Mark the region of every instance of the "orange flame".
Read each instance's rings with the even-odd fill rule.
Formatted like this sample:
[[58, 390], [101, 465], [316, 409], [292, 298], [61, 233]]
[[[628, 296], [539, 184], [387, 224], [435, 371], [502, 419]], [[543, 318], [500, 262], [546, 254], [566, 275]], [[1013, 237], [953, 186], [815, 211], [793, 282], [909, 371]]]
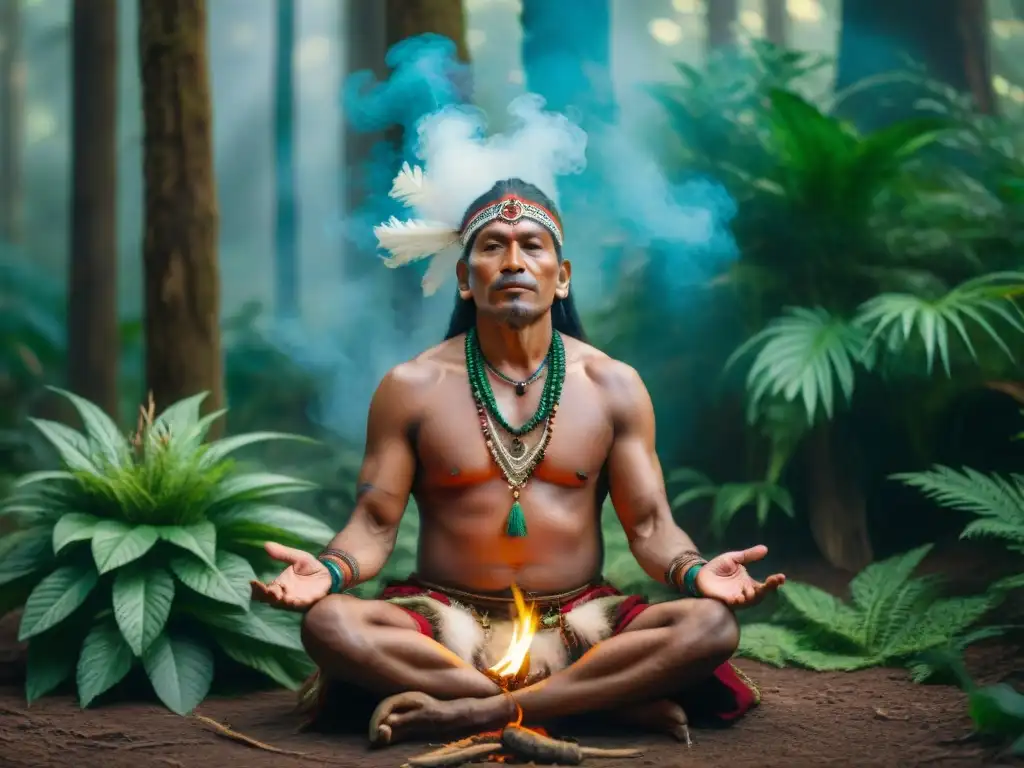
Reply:
[[517, 612], [517, 617], [514, 622], [512, 638], [509, 647], [503, 656], [490, 668], [491, 672], [503, 678], [511, 678], [516, 676], [522, 669], [526, 661], [530, 646], [537, 631], [539, 618], [534, 604], [527, 605], [518, 587], [514, 583], [511, 587]]

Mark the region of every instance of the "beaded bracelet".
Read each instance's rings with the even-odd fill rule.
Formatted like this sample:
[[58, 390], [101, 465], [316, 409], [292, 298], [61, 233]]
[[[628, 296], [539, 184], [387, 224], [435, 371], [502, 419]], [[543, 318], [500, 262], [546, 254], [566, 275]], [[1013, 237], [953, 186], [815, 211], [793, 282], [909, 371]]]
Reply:
[[705, 563], [699, 562], [690, 567], [686, 572], [684, 576], [682, 585], [684, 593], [694, 598], [699, 598], [703, 596], [696, 584], [697, 576]]
[[339, 564], [328, 558], [323, 557], [318, 559], [328, 572], [331, 578], [330, 594], [336, 594], [342, 591], [344, 585], [345, 577]]

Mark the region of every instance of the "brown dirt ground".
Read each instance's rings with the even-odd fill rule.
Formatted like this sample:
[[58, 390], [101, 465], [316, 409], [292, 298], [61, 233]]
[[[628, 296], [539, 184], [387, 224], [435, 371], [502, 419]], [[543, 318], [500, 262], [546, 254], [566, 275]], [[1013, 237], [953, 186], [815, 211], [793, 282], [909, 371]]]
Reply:
[[[906, 768], [933, 763], [947, 768], [1020, 765], [998, 757], [994, 750], [968, 738], [971, 729], [963, 694], [953, 687], [914, 685], [904, 671], [879, 669], [849, 674], [780, 670], [741, 660], [738, 665], [761, 686], [763, 704], [734, 727], [723, 730], [697, 730], [691, 750], [660, 736], [581, 736], [588, 746], [638, 746], [645, 753], [637, 760], [589, 761], [604, 768], [688, 766], [742, 768], [800, 768], [807, 766]], [[152, 704], [115, 703], [82, 712], [70, 696], [54, 696], [26, 708], [22, 694], [25, 656], [14, 640], [15, 616], [0, 621], [0, 768], [74, 767], [133, 768], [186, 768], [242, 766], [249, 768], [305, 768], [316, 765], [336, 765], [354, 768], [398, 768], [410, 754], [426, 751], [422, 744], [369, 752], [361, 737], [298, 733], [299, 720], [291, 712], [293, 694], [284, 691], [262, 692], [234, 698], [209, 698], [198, 713], [290, 754], [272, 753], [227, 739], [196, 719], [181, 719]], [[999, 679], [1004, 670], [1020, 667], [1017, 650], [996, 647], [971, 652], [968, 661], [973, 673], [983, 682]], [[826, 586], [837, 579], [816, 569], [814, 582]], [[811, 575], [792, 568], [794, 577], [809, 580]]]

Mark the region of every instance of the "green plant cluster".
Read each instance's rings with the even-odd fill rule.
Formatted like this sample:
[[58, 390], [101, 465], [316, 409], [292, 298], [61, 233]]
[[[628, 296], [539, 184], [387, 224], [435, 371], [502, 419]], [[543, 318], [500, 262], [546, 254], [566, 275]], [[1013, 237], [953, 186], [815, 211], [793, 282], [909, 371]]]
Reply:
[[789, 581], [779, 592], [783, 605], [773, 622], [747, 625], [743, 629], [740, 654], [778, 666], [790, 664], [820, 671], [846, 671], [908, 662], [926, 651], [946, 646], [988, 612], [998, 601], [993, 595], [942, 598], [936, 577], [911, 577], [914, 571], [932, 547], [927, 545], [867, 567], [850, 582], [851, 601], [845, 602], [816, 587]]
[[62, 469], [29, 474], [16, 481], [14, 494], [0, 511], [18, 526], [0, 545], [0, 608], [23, 608], [18, 638], [29, 643], [26, 697], [31, 702], [73, 677], [81, 705], [86, 706], [140, 668], [158, 697], [173, 712], [188, 713], [209, 693], [218, 657], [255, 669], [281, 685], [296, 688], [312, 668], [298, 637], [298, 616], [250, 603], [250, 581], [271, 572], [262, 546], [267, 539], [307, 549], [323, 546], [334, 533], [317, 520], [275, 502], [282, 495], [312, 491], [312, 483], [283, 475], [236, 471], [229, 457], [237, 450], [262, 441], [304, 438], [278, 433], [249, 433], [204, 443], [209, 427], [224, 411], [201, 415], [202, 394], [183, 400], [158, 415], [143, 408], [137, 433], [129, 439], [101, 409], [78, 396], [57, 390], [74, 404], [84, 424], [84, 434], [57, 422], [37, 420], [33, 423], [59, 453]]

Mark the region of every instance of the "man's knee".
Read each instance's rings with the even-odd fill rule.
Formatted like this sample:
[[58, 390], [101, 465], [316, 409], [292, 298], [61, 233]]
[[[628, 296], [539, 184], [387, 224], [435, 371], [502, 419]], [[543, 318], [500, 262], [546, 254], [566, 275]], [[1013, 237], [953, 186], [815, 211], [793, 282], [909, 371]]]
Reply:
[[301, 630], [302, 642], [311, 658], [321, 665], [327, 658], [336, 662], [341, 656], [346, 662], [365, 663], [367, 654], [373, 649], [366, 641], [364, 629], [366, 625], [360, 599], [347, 595], [331, 595], [320, 600], [309, 609], [303, 619]]
[[680, 626], [679, 641], [689, 644], [692, 652], [692, 643], [696, 640], [697, 645], [701, 648], [701, 657], [714, 662], [723, 663], [733, 656], [739, 644], [740, 632], [738, 623], [732, 611], [725, 605], [717, 600], [707, 599], [681, 601], [677, 621]]

